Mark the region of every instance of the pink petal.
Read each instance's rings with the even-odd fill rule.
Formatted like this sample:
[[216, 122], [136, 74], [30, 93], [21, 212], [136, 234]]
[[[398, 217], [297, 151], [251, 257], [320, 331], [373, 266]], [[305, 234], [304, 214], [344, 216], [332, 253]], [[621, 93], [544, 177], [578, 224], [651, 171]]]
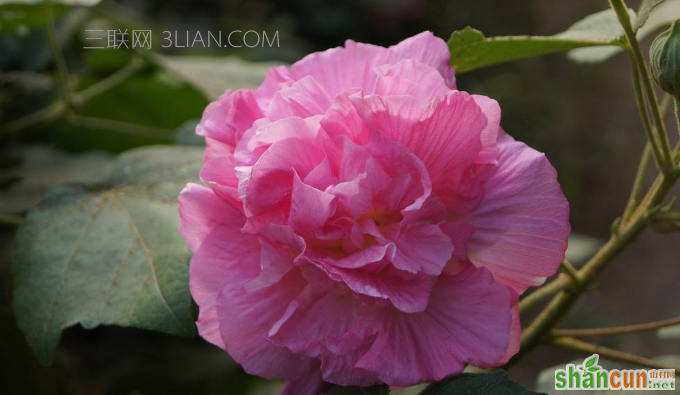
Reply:
[[484, 198], [466, 220], [476, 228], [467, 248], [470, 261], [477, 266], [484, 266], [492, 272], [496, 280], [514, 289], [518, 294], [522, 294], [528, 287], [542, 284], [546, 278], [554, 273], [564, 258], [570, 229], [568, 204], [557, 181], [557, 174], [544, 155], [511, 138], [508, 134], [498, 138], [500, 152], [498, 162], [484, 188]]
[[416, 60], [412, 59], [406, 59], [394, 64], [390, 64], [378, 66], [375, 69], [379, 76], [376, 83], [375, 93], [382, 96], [397, 95], [407, 95], [415, 97], [421, 102], [426, 105], [435, 97], [439, 95], [445, 94], [450, 91], [443, 76], [435, 69]]
[[189, 183], [180, 194], [178, 198], [179, 202], [180, 221], [179, 230], [182, 236], [187, 242], [192, 251], [197, 251], [209, 233], [217, 226], [222, 225], [226, 225], [239, 228], [244, 222], [245, 218], [242, 212], [233, 205], [217, 196], [213, 191], [197, 184]]
[[408, 227], [400, 231], [399, 236], [394, 241], [397, 247], [395, 255], [392, 261], [396, 268], [414, 273], [422, 272], [426, 274], [436, 276], [440, 274], [453, 253], [454, 249], [450, 238], [443, 233], [438, 225], [428, 224], [417, 224]]
[[307, 76], [302, 78], [289, 87], [278, 91], [274, 95], [266, 112], [268, 118], [272, 120], [276, 120], [292, 116], [304, 118], [322, 114], [331, 106], [331, 99], [321, 85], [311, 76]]
[[297, 173], [302, 179], [324, 159], [324, 153], [313, 143], [297, 138], [289, 138], [277, 142], [270, 146], [252, 168], [248, 178], [243, 180], [239, 186], [239, 192], [248, 216], [261, 214], [280, 208], [281, 204], [288, 205], [293, 183], [293, 174]]
[[299, 235], [314, 235], [323, 229], [326, 222], [335, 212], [335, 196], [303, 183], [299, 176], [295, 173], [294, 177], [291, 200], [291, 206], [289, 220], [292, 227], [297, 230]]
[[319, 395], [332, 386], [331, 384], [324, 382], [321, 377], [321, 372], [317, 363], [304, 374], [300, 377], [293, 380], [289, 380], [283, 385], [278, 394], [279, 395]]
[[405, 59], [411, 59], [416, 60], [437, 70], [442, 74], [451, 88], [455, 90], [455, 82], [453, 69], [450, 64], [450, 58], [448, 46], [441, 38], [434, 36], [432, 32], [426, 31], [404, 40], [398, 44], [389, 48], [390, 52], [389, 64], [393, 64]]
[[264, 116], [256, 101], [252, 90], [243, 89], [233, 92], [228, 90], [221, 95], [219, 99], [209, 104], [205, 110], [201, 121], [197, 127], [197, 134], [217, 140], [233, 148], [240, 137], [245, 131], [251, 127], [254, 121]]
[[372, 91], [375, 84], [376, 75], [373, 70], [374, 66], [384, 63], [389, 55], [388, 50], [382, 47], [347, 40], [345, 46], [311, 54], [291, 66], [290, 71], [292, 76], [296, 81], [310, 75], [322, 86], [330, 98], [333, 98], [342, 92], [352, 88], [357, 88]]
[[237, 206], [241, 205], [238, 193], [238, 179], [234, 169], [234, 164], [233, 155], [229, 154], [228, 155], [220, 156], [210, 160], [206, 160], [203, 167], [200, 172], [200, 177], [203, 182], [210, 186], [214, 193]]
[[259, 260], [257, 237], [251, 235], [243, 234], [238, 227], [221, 225], [212, 229], [192, 258], [190, 268], [190, 285], [192, 296], [199, 308], [199, 318], [197, 322], [199, 333], [205, 339], [221, 348], [225, 348], [220, 332], [216, 306], [216, 300], [222, 285], [230, 275], [230, 267], [236, 264], [248, 264], [257, 265]]
[[366, 321], [365, 325], [382, 325], [370, 350], [357, 362], [356, 367], [376, 376], [382, 381], [390, 385], [405, 387], [428, 381], [439, 380], [449, 375], [461, 372], [467, 363], [479, 366], [497, 363], [506, 355], [512, 318], [508, 307], [512, 296], [507, 288], [495, 282], [487, 270], [470, 267], [456, 276], [441, 275], [433, 290], [427, 310], [419, 313], [407, 314], [394, 310], [384, 309], [374, 317], [375, 322]]
[[497, 141], [500, 129], [501, 110], [497, 101], [486, 96], [478, 95], [472, 95], [473, 98], [487, 118], [487, 125], [481, 133], [481, 139], [482, 147], [474, 163], [491, 163], [498, 157], [498, 150]]
[[311, 295], [297, 302], [292, 303], [292, 310], [282, 323], [270, 332], [270, 337], [274, 342], [287, 348], [295, 353], [321, 359], [322, 380], [341, 385], [367, 386], [377, 384], [377, 379], [352, 368], [361, 353], [366, 351], [372, 338], [368, 335], [362, 339], [354, 338], [353, 329], [359, 318], [357, 309], [358, 301], [349, 293], [340, 294], [332, 291], [327, 293], [318, 295]]
[[268, 287], [247, 291], [245, 285], [253, 280], [259, 273], [260, 269], [257, 263], [231, 265], [217, 300], [217, 311], [221, 336], [227, 350], [234, 360], [242, 366], [246, 372], [270, 379], [278, 378], [295, 379], [304, 374], [313, 365], [310, 360], [294, 355], [288, 350], [275, 345], [266, 338], [271, 327], [284, 315], [288, 305], [302, 292], [306, 283], [298, 271], [291, 271], [278, 282]]

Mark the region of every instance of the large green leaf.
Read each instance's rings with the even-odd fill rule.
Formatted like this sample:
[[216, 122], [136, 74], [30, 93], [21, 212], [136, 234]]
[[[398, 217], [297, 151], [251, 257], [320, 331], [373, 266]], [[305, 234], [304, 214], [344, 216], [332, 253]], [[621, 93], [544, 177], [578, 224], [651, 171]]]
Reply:
[[529, 390], [516, 382], [511, 381], [505, 371], [500, 370], [492, 373], [484, 373], [480, 374], [466, 373], [449, 377], [434, 384], [421, 393], [421, 395], [457, 395], [461, 394], [488, 395], [534, 395], [538, 393]]
[[123, 153], [111, 168], [103, 186], [68, 185], [56, 188], [29, 214], [17, 233], [13, 275], [15, 284], [14, 305], [18, 326], [42, 363], [49, 363], [64, 328], [80, 323], [86, 328], [113, 324], [147, 329], [188, 336], [194, 332], [188, 281], [189, 251], [179, 234], [176, 196], [186, 183], [195, 179], [201, 165], [202, 149], [191, 147], [149, 147]]
[[504, 62], [586, 47], [620, 45], [623, 32], [617, 21], [615, 14], [610, 10], [606, 10], [588, 16], [575, 24], [565, 31], [553, 36], [524, 36], [486, 37], [479, 31], [470, 27], [454, 32], [448, 42], [449, 49], [451, 54], [451, 64], [457, 72], [465, 72]]
[[385, 385], [376, 385], [378, 386], [366, 387], [346, 387], [336, 386], [324, 392], [324, 395], [387, 395], [390, 393], [389, 388]]

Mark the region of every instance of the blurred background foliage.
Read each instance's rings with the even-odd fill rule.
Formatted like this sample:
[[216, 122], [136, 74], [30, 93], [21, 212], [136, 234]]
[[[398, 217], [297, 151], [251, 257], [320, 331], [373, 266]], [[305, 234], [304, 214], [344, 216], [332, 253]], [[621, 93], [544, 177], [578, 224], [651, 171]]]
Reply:
[[[585, 15], [607, 8], [606, 1], [527, 0], [513, 3], [489, 0], [350, 0], [339, 2], [316, 0], [121, 0], [86, 1], [90, 6], [54, 5], [55, 39], [62, 51], [74, 91], [85, 98], [72, 113], [59, 107], [59, 84], [40, 5], [10, 4], [0, 0], [0, 226], [0, 379], [0, 392], [7, 394], [271, 394], [280, 385], [248, 376], [223, 352], [196, 337], [188, 338], [110, 326], [87, 331], [79, 326], [66, 330], [51, 367], [42, 367], [15, 326], [11, 303], [12, 286], [9, 271], [15, 226], [52, 186], [64, 183], [100, 181], [114, 154], [133, 148], [153, 144], [202, 145], [192, 131], [205, 106], [225, 88], [256, 86], [270, 65], [293, 62], [310, 52], [342, 44], [346, 38], [388, 46], [426, 29], [447, 40], [452, 31], [471, 25], [490, 35], [551, 34], [561, 31]], [[635, 108], [627, 59], [619, 55], [606, 62], [592, 65], [577, 65], [559, 54], [481, 69], [458, 77], [458, 88], [497, 99], [503, 110], [502, 128], [547, 155], [557, 169], [572, 210], [573, 230], [589, 236], [573, 243], [572, 254], [588, 255], [609, 232], [610, 224], [623, 208], [645, 138]], [[571, 327], [622, 325], [680, 315], [680, 235], [657, 237], [647, 234], [604, 276], [597, 291], [583, 299], [565, 325]], [[280, 48], [161, 48], [162, 31], [178, 32], [252, 30], [279, 34]], [[85, 50], [88, 29], [152, 29], [153, 51], [118, 49]], [[680, 342], [676, 336], [659, 342], [652, 333], [603, 340], [603, 344], [645, 356], [680, 354]], [[509, 371], [512, 378], [532, 388], [542, 369], [575, 358], [570, 352], [540, 349]], [[112, 82], [103, 92], [87, 90], [103, 81]]]

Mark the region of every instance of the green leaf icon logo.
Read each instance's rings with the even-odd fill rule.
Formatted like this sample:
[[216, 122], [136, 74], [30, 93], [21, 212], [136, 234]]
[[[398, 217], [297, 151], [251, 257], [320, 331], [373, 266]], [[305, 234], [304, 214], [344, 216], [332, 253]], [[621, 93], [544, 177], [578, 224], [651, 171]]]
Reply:
[[599, 358], [599, 355], [595, 354], [585, 360], [584, 361], [584, 367], [589, 371], [596, 371], [600, 369], [600, 366], [597, 366], [597, 362]]

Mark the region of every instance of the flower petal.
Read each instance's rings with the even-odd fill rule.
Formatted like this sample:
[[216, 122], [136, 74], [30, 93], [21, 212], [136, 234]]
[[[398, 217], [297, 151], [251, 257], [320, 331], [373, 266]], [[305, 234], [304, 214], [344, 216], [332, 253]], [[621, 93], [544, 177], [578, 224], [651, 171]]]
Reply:
[[570, 231], [568, 203], [557, 180], [557, 173], [543, 154], [536, 151], [504, 134], [499, 139], [499, 152], [498, 162], [484, 188], [484, 197], [475, 210], [465, 219], [474, 226], [475, 231], [468, 244], [468, 256], [473, 265], [487, 267], [498, 281], [513, 288], [520, 295], [529, 287], [542, 284], [546, 278], [554, 273], [564, 258]]
[[227, 225], [237, 227], [241, 226], [244, 222], [245, 218], [242, 212], [233, 205], [218, 196], [211, 190], [197, 184], [190, 183], [184, 189], [178, 197], [179, 203], [180, 223], [179, 230], [182, 236], [187, 242], [192, 251], [196, 252], [212, 229], [219, 225]]
[[299, 377], [309, 369], [312, 363], [309, 359], [293, 355], [289, 350], [275, 345], [266, 338], [271, 327], [284, 315], [288, 305], [300, 294], [306, 284], [298, 270], [289, 271], [279, 282], [268, 287], [247, 291], [245, 286], [261, 272], [258, 264], [236, 264], [229, 268], [229, 273], [217, 299], [217, 311], [222, 339], [227, 350], [234, 360], [242, 366], [246, 372], [270, 379], [279, 378], [294, 379]]
[[456, 276], [441, 275], [433, 290], [426, 311], [408, 315], [390, 308], [378, 311], [372, 321], [366, 320], [364, 325], [381, 325], [377, 337], [369, 351], [357, 362], [356, 367], [376, 376], [387, 384], [401, 387], [414, 385], [426, 381], [439, 380], [449, 375], [461, 372], [467, 363], [479, 366], [497, 363], [506, 355], [512, 318], [509, 309], [511, 294], [508, 288], [495, 282], [488, 270], [471, 267]]

